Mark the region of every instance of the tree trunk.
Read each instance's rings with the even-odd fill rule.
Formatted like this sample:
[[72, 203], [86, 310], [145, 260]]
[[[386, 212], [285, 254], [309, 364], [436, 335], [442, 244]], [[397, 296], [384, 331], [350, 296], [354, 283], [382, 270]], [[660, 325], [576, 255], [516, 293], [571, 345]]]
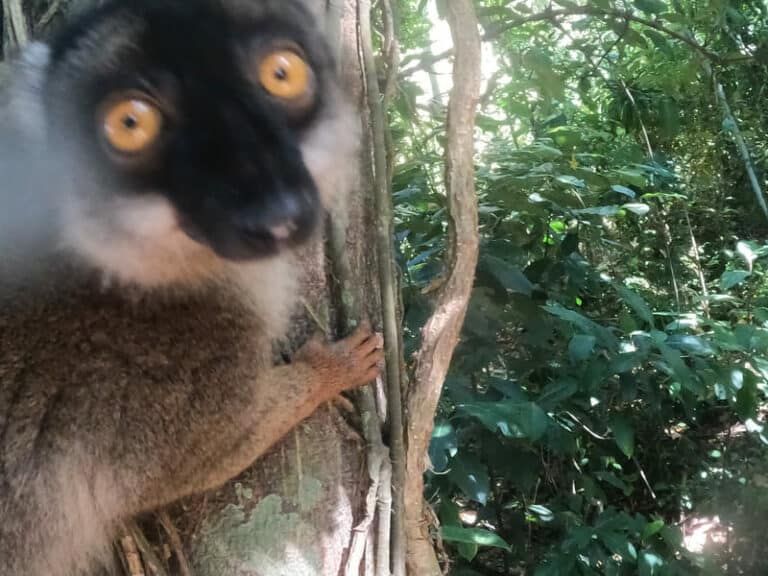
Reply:
[[422, 329], [422, 342], [416, 358], [408, 401], [408, 410], [405, 506], [408, 547], [407, 567], [409, 576], [439, 576], [442, 572], [433, 549], [423, 494], [423, 474], [427, 468], [429, 443], [432, 433], [434, 416], [450, 362], [460, 334], [472, 290], [479, 249], [478, 214], [474, 183], [474, 126], [480, 87], [481, 52], [478, 21], [471, 0], [449, 0], [446, 4], [446, 14], [454, 44], [453, 86], [449, 98], [445, 155], [445, 179], [448, 202], [448, 249], [446, 259], [446, 276], [435, 303], [433, 313]]

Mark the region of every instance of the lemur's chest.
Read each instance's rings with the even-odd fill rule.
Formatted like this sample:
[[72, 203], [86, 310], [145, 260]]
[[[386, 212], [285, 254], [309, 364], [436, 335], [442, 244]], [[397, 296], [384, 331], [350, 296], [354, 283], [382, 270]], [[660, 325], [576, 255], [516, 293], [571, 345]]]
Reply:
[[175, 294], [156, 294], [152, 296], [135, 296], [117, 290], [94, 285], [90, 279], [60, 277], [57, 289], [38, 290], [34, 293], [19, 292], [0, 305], [0, 386], [5, 390], [44, 372], [49, 373], [47, 386], [54, 386], [57, 379], [72, 381], [72, 372], [99, 372], [110, 363], [115, 366], [114, 372], [137, 378], [148, 377], [159, 382], [164, 378], [188, 378], [189, 372], [232, 369], [242, 362], [260, 361], [256, 356], [263, 347], [261, 324], [254, 311], [226, 291], [212, 288], [182, 296]]

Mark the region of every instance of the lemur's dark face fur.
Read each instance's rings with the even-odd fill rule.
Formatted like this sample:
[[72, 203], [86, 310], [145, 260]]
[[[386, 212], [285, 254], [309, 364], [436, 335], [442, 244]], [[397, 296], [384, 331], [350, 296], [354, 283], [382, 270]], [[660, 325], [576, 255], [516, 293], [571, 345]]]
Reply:
[[[355, 122], [339, 95], [332, 56], [311, 14], [296, 0], [112, 0], [74, 19], [47, 48], [42, 95], [48, 145], [64, 152], [61, 169], [65, 240], [90, 260], [125, 279], [147, 284], [171, 283], [216, 259], [233, 262], [267, 258], [301, 243], [311, 235], [336, 186], [333, 176], [355, 144]], [[133, 259], [151, 259], [155, 272], [133, 270]]]

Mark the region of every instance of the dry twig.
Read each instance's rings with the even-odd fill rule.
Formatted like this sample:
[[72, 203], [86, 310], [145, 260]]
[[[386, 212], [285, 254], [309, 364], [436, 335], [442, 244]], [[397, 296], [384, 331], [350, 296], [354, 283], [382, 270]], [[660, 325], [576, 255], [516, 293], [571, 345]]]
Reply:
[[177, 561], [180, 576], [192, 576], [192, 571], [188, 561], [184, 552], [182, 540], [167, 511], [163, 510], [157, 513], [157, 519], [167, 534], [170, 545]]

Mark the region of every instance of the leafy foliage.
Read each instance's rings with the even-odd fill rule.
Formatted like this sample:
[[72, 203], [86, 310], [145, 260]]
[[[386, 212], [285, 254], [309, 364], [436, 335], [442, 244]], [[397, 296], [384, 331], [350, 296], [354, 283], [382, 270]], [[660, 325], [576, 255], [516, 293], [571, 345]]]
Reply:
[[[763, 574], [768, 565], [760, 552], [767, 542], [761, 519], [768, 513], [765, 411], [768, 386], [768, 303], [766, 223], [757, 206], [732, 138], [734, 121], [748, 138], [754, 167], [763, 183], [768, 155], [767, 125], [762, 101], [768, 57], [768, 9], [758, 0], [529, 1], [482, 0], [477, 7], [493, 56], [478, 120], [477, 190], [480, 205], [482, 249], [473, 298], [437, 416], [426, 495], [436, 509], [455, 574], [677, 574], [723, 574]], [[439, 289], [446, 217], [442, 180], [442, 141], [445, 94], [435, 76], [418, 75], [418, 57], [406, 56], [396, 103], [390, 117], [395, 156], [394, 188], [399, 264], [404, 273], [405, 350], [415, 350], [433, 290]], [[423, 2], [400, 1], [401, 42], [408, 55], [428, 49]], [[711, 70], [723, 86], [735, 114], [724, 114], [713, 93]], [[704, 523], [711, 528], [708, 546], [697, 546]]]

